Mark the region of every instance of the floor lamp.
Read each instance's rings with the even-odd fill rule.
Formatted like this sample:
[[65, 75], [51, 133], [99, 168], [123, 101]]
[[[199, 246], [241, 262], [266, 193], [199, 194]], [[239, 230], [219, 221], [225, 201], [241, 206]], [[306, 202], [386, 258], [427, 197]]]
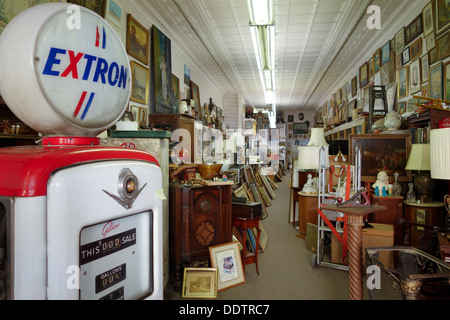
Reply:
[[431, 177], [434, 179], [449, 180], [449, 187], [448, 194], [444, 197], [444, 201], [445, 207], [448, 213], [446, 221], [447, 223], [447, 227], [450, 227], [449, 224], [450, 213], [449, 209], [450, 205], [450, 196], [449, 198], [450, 190], [450, 128], [444, 128], [438, 129], [431, 130], [430, 140], [431, 144], [431, 149], [430, 153], [431, 159]]

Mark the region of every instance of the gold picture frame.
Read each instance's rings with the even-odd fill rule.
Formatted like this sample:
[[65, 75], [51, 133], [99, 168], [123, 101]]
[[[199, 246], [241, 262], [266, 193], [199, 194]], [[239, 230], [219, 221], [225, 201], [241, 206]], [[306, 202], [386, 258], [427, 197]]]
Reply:
[[217, 268], [184, 268], [184, 274], [182, 292], [182, 298], [213, 299], [217, 299], [218, 295], [218, 289], [217, 285], [218, 281], [218, 275]]
[[139, 61], [146, 65], [150, 64], [149, 63], [149, 52], [150, 32], [141, 24], [130, 14], [128, 14], [127, 18], [126, 45], [127, 53]]
[[136, 102], [146, 105], [148, 104], [149, 94], [149, 73], [150, 73], [149, 69], [141, 65], [134, 61], [130, 61], [131, 70], [132, 90], [130, 100]]
[[243, 265], [239, 248], [239, 242], [231, 242], [215, 246], [209, 247], [211, 263], [212, 267], [217, 268], [218, 272], [218, 291], [220, 291], [245, 283], [245, 277], [243, 269]]

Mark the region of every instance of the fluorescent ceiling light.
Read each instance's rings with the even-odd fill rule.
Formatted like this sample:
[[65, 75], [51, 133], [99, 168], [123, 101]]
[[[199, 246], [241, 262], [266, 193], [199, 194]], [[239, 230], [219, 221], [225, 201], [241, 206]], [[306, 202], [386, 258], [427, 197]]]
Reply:
[[250, 25], [274, 25], [274, 6], [272, 0], [248, 0], [248, 4], [250, 16]]

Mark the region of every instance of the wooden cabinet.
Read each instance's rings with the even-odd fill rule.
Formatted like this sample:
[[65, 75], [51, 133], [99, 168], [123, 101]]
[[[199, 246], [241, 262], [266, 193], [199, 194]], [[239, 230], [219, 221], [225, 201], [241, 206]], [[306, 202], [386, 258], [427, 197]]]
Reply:
[[[415, 224], [423, 225], [429, 227], [444, 227], [444, 219], [445, 215], [444, 210], [444, 202], [426, 203], [410, 203], [404, 202], [405, 206], [405, 221], [410, 223]], [[412, 225], [411, 226], [409, 237], [410, 245], [419, 248], [421, 247], [419, 243], [419, 238], [423, 235], [424, 231], [428, 231], [422, 226]]]
[[401, 245], [403, 241], [402, 228], [398, 221], [403, 218], [403, 197], [390, 197], [374, 196], [372, 193], [372, 204], [378, 205], [386, 207], [388, 209], [377, 212], [370, 217], [370, 222], [393, 225], [394, 229], [394, 245]]
[[161, 129], [171, 131], [173, 132], [177, 129], [186, 129], [189, 133], [190, 137], [184, 137], [184, 134], [182, 139], [186, 138], [190, 140], [190, 144], [189, 148], [191, 152], [191, 162], [194, 162], [194, 148], [195, 118], [191, 116], [187, 115], [175, 114], [153, 114], [149, 116], [150, 126], [151, 129]]
[[232, 221], [231, 184], [227, 185], [194, 187], [186, 186], [179, 184], [174, 184], [170, 186], [169, 208], [169, 248], [172, 272], [175, 276], [175, 286], [178, 290], [182, 278], [183, 266], [192, 266], [199, 262], [199, 265], [210, 264], [209, 247], [231, 242], [232, 238]]
[[318, 204], [318, 196], [316, 195], [306, 194], [299, 191], [299, 231], [297, 235], [299, 238], [306, 239], [307, 229], [307, 224], [310, 223], [316, 225], [318, 224], [318, 210], [317, 212]]

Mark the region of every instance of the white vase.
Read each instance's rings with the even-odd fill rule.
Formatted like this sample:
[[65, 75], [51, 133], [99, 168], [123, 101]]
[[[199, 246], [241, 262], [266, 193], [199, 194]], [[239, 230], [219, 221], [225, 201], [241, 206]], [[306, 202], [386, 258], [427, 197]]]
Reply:
[[401, 125], [401, 117], [397, 112], [393, 111], [392, 111], [388, 113], [385, 118], [385, 124], [384, 122], [385, 127], [389, 130], [397, 130]]

